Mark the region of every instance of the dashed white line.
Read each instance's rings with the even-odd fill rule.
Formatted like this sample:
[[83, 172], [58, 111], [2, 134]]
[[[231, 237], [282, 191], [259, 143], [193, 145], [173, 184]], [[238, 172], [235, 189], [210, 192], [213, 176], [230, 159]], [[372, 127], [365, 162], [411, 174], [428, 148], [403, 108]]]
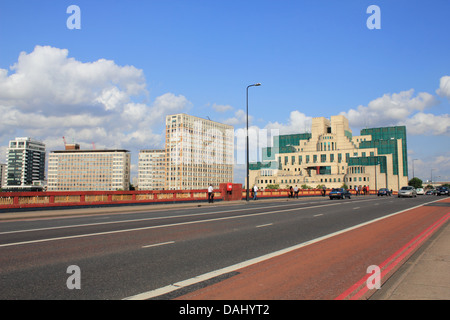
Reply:
[[175, 241], [170, 241], [168, 242], [160, 243], [148, 245], [142, 246], [142, 248], [147, 248], [161, 246], [175, 243]]
[[274, 224], [272, 223], [267, 223], [269, 224], [265, 224], [256, 226], [256, 228], [260, 228], [270, 226]]

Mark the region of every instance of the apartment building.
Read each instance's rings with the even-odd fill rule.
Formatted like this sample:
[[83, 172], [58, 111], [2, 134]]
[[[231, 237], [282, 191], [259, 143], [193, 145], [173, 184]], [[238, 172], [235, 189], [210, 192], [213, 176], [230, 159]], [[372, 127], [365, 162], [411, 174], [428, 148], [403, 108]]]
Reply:
[[6, 171], [7, 165], [5, 164], [0, 163], [0, 189], [2, 186], [6, 186]]
[[6, 190], [28, 191], [37, 190], [42, 190], [45, 183], [45, 169], [46, 149], [44, 143], [28, 137], [18, 137], [9, 142], [6, 157], [6, 162], [5, 184], [1, 187]]
[[166, 175], [165, 164], [166, 158], [165, 149], [156, 149], [152, 150], [140, 150], [139, 154], [138, 165], [138, 190], [163, 190], [165, 187], [165, 173]]
[[165, 169], [165, 190], [181, 190], [204, 189], [211, 184], [217, 188], [220, 183], [233, 182], [234, 134], [234, 128], [231, 126], [205, 119], [185, 114], [167, 115], [166, 120]]
[[81, 150], [76, 146], [72, 148], [66, 146], [66, 150], [60, 151], [54, 151], [50, 153], [48, 163], [48, 191], [104, 191], [129, 190], [130, 182], [130, 154], [128, 150], [121, 150], [117, 149], [111, 150]]
[[250, 164], [250, 183], [264, 189], [269, 185], [278, 185], [282, 188], [306, 185], [310, 187], [325, 186], [329, 188], [345, 186], [351, 189], [367, 187], [372, 190], [386, 187], [390, 189], [397, 190], [408, 183], [408, 172], [406, 130], [405, 126], [373, 128], [362, 130], [359, 136], [353, 136], [347, 120], [344, 116], [332, 116], [330, 120], [322, 117], [313, 118], [311, 132], [306, 133], [278, 136], [274, 138], [273, 147], [263, 149], [263, 161]]

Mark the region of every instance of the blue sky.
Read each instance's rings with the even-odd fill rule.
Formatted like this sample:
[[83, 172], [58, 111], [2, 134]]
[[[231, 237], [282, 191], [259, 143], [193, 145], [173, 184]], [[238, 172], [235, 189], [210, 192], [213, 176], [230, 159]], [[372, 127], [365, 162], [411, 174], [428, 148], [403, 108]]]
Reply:
[[[259, 129], [279, 128], [282, 133], [304, 132], [311, 117], [346, 114], [355, 135], [364, 127], [407, 125], [411, 177], [413, 158], [415, 175], [424, 180], [429, 179], [431, 172], [442, 180], [450, 181], [450, 68], [448, 32], [450, 28], [450, 2], [446, 0], [416, 1], [311, 0], [247, 1], [183, 0], [45, 1], [1, 0], [0, 5], [0, 110], [4, 116], [0, 120], [0, 150], [3, 154], [8, 141], [16, 136], [32, 136], [45, 142], [49, 151], [62, 148], [62, 136], [80, 143], [88, 149], [92, 142], [103, 148], [122, 147], [132, 151], [133, 171], [135, 175], [138, 149], [161, 147], [164, 143], [163, 124], [165, 114], [180, 112], [231, 124], [237, 129], [245, 127], [245, 87], [260, 81], [263, 85], [250, 91], [251, 125]], [[65, 12], [70, 5], [80, 6], [81, 29], [69, 30], [65, 22], [72, 15]], [[365, 11], [371, 4], [380, 7], [381, 29], [369, 30], [365, 22], [372, 16]], [[237, 165], [236, 180], [242, 182], [242, 167]], [[32, 123], [41, 122], [44, 128]]]

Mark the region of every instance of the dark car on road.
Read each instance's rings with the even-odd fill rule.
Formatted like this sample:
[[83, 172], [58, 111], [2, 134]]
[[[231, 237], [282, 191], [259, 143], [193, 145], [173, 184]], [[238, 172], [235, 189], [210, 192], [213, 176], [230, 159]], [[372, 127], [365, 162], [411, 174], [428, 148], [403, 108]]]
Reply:
[[438, 187], [436, 190], [436, 195], [438, 196], [443, 195], [447, 195], [448, 197], [449, 193], [449, 189], [446, 187]]
[[390, 190], [386, 188], [380, 188], [378, 191], [377, 196], [390, 196], [391, 194]]
[[343, 188], [333, 188], [331, 192], [330, 190], [329, 196], [331, 200], [336, 198], [337, 199], [342, 199], [346, 198], [350, 199], [351, 197], [351, 195], [349, 191]]

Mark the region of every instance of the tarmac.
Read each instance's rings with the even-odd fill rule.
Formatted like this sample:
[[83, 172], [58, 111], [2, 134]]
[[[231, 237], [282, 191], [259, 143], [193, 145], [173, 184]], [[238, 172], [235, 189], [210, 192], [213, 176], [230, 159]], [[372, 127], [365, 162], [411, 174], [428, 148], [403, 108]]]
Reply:
[[[450, 220], [447, 220], [443, 225], [412, 254], [392, 276], [384, 282], [382, 286], [368, 300], [450, 300]], [[12, 219], [24, 219], [40, 217], [45, 218], [49, 218], [55, 216], [69, 216], [86, 214], [89, 209], [60, 210], [15, 212], [13, 213], [0, 213], [0, 222]], [[168, 208], [165, 204], [147, 206], [107, 207], [97, 209], [97, 214], [110, 214], [113, 210], [122, 213], [153, 209]], [[202, 206], [207, 206], [211, 204], [202, 202], [194, 204], [190, 203], [178, 204], [171, 204], [171, 209], [177, 209], [185, 207]], [[214, 205], [226, 204], [222, 202], [217, 202]]]

